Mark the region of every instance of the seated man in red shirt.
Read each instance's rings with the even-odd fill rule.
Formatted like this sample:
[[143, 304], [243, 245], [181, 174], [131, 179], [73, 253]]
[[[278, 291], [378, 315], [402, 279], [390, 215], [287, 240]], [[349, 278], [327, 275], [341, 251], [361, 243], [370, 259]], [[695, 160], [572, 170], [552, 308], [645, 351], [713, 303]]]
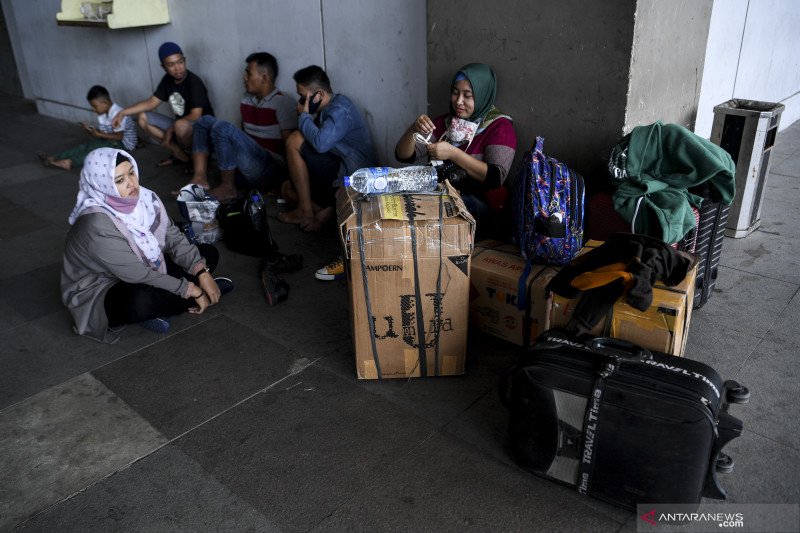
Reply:
[[212, 116], [203, 116], [195, 123], [193, 149], [194, 176], [191, 182], [208, 188], [207, 171], [210, 144], [215, 151], [220, 171], [221, 184], [209, 193], [221, 200], [236, 197], [236, 170], [244, 181], [241, 185], [261, 189], [269, 189], [277, 186], [286, 175], [285, 164], [285, 140], [297, 127], [297, 117], [294, 99], [276, 89], [275, 83], [278, 72], [277, 60], [268, 52], [257, 52], [247, 57], [244, 78], [245, 92], [240, 105], [242, 129]]

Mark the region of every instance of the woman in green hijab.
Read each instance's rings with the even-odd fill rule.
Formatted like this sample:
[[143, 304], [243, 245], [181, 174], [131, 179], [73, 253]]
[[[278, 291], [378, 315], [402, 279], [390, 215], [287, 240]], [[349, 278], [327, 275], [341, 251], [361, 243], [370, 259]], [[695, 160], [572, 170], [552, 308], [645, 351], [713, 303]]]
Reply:
[[502, 209], [508, 193], [503, 184], [509, 172], [514, 156], [517, 143], [511, 117], [500, 112], [494, 105], [496, 94], [496, 75], [489, 66], [481, 63], [471, 63], [461, 68], [453, 78], [450, 94], [450, 112], [433, 119], [423, 113], [409, 127], [396, 145], [395, 156], [401, 162], [423, 164], [429, 161], [443, 161], [443, 173], [460, 192], [467, 208], [476, 219], [478, 235], [482, 238], [492, 229], [493, 219]]

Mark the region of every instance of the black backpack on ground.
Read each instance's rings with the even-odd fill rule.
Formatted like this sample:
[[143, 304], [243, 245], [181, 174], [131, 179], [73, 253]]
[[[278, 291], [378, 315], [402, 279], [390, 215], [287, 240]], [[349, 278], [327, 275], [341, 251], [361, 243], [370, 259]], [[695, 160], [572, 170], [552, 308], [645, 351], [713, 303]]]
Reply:
[[296, 272], [303, 267], [303, 257], [299, 254], [284, 255], [278, 251], [278, 246], [272, 236], [268, 221], [264, 199], [258, 190], [252, 190], [220, 204], [217, 216], [223, 233], [223, 240], [229, 250], [261, 259], [257, 269], [257, 274], [261, 280], [267, 303], [272, 306], [288, 299], [289, 285], [277, 275], [279, 274]]
[[265, 203], [260, 192], [256, 190], [252, 190], [233, 199], [221, 203], [218, 212], [218, 217], [223, 234], [223, 240], [228, 249], [235, 252], [258, 258], [270, 258], [278, 255], [278, 246], [273, 239], [267, 218]]

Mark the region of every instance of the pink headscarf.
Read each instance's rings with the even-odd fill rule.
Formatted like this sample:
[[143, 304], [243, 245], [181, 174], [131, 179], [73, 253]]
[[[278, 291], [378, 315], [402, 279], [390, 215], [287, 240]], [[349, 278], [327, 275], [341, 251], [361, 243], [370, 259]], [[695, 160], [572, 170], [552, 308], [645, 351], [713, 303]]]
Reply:
[[133, 157], [127, 151], [111, 148], [99, 148], [89, 153], [85, 159], [80, 178], [77, 202], [69, 217], [69, 224], [73, 225], [80, 215], [90, 209], [94, 212], [99, 208], [111, 216], [118, 228], [127, 230], [126, 238], [139, 249], [133, 251], [157, 270], [165, 270], [162, 251], [166, 227], [166, 213], [159, 199], [153, 191], [140, 186], [138, 197], [121, 198], [114, 181], [114, 175], [117, 164], [117, 155], [120, 154], [129, 160], [138, 176], [138, 167]]

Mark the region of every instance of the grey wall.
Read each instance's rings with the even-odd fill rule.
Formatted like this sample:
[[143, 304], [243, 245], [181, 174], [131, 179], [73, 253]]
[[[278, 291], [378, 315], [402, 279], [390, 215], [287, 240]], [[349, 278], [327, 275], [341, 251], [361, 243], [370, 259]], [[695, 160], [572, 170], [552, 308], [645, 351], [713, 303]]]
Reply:
[[291, 75], [298, 69], [313, 63], [325, 67], [331, 78], [334, 90], [349, 95], [366, 113], [381, 157], [384, 161], [410, 119], [424, 108], [426, 80], [425, 59], [425, 1], [383, 0], [379, 3], [362, 0], [239, 0], [231, 2], [169, 0], [170, 25], [118, 30], [57, 26], [55, 16], [60, 9], [60, 0], [2, 0], [26, 96], [35, 99], [41, 113], [71, 120], [92, 118], [84, 94], [95, 83], [104, 84], [120, 104], [126, 105], [148, 97], [163, 74], [156, 55], [158, 46], [167, 39], [180, 43], [187, 57], [188, 67], [206, 81], [217, 116], [239, 123], [238, 106], [243, 88], [242, 75], [246, 54], [263, 49], [274, 54], [279, 62], [278, 88], [293, 95], [296, 90]]
[[4, 13], [0, 7], [0, 72], [2, 72], [2, 76], [0, 76], [0, 92], [18, 96], [22, 96], [22, 89], [14, 57]]
[[56, 26], [55, 13], [61, 9], [59, 0], [32, 2], [4, 0], [3, 5], [26, 98], [36, 99], [40, 112], [71, 120], [88, 119], [92, 116], [85, 98], [88, 88], [95, 83], [105, 85], [117, 101], [124, 105], [144, 95], [150, 90], [151, 76], [146, 54], [144, 34], [138, 30], [111, 31], [102, 29]]
[[797, 30], [800, 25], [800, 4], [795, 0], [716, 0], [713, 7], [706, 54], [706, 60], [695, 132], [706, 138], [710, 137], [712, 127], [714, 106], [733, 98], [747, 99], [781, 103], [785, 105], [780, 122], [780, 130], [785, 129], [800, 118], [800, 34]]
[[451, 78], [459, 67], [470, 62], [482, 62], [490, 64], [498, 75], [498, 94], [496, 105], [513, 117], [518, 140], [517, 155], [529, 148], [537, 135], [545, 137], [545, 152], [569, 163], [587, 177], [604, 173], [601, 160], [604, 154], [622, 134], [623, 129], [634, 26], [635, 0], [542, 0], [535, 2], [504, 0], [488, 3], [482, 0], [428, 0], [428, 89], [430, 112], [435, 115], [447, 111]]
[[413, 118], [424, 111], [426, 103], [426, 76], [425, 11], [425, 0], [325, 0], [323, 16], [325, 57], [335, 90], [355, 96], [355, 100], [363, 107], [382, 161], [395, 165], [394, 146]]
[[635, 28], [625, 128], [626, 133], [638, 125], [649, 124], [657, 120], [682, 124], [690, 129], [694, 127], [701, 84], [713, 0], [637, 0]]

